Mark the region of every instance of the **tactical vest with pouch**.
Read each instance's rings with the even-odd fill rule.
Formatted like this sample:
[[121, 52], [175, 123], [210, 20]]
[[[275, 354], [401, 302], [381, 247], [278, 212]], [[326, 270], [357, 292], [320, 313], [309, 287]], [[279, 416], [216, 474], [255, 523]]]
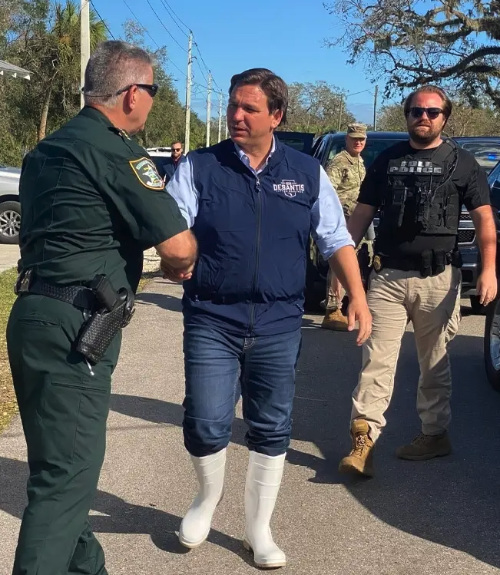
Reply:
[[451, 179], [456, 166], [458, 154], [457, 145], [447, 139], [426, 159], [415, 158], [415, 154], [408, 154], [404, 157], [390, 160], [387, 169], [387, 190], [382, 204], [380, 225], [387, 234], [391, 229], [395, 232], [405, 226], [411, 226], [418, 235], [457, 236], [461, 205], [459, 192]]

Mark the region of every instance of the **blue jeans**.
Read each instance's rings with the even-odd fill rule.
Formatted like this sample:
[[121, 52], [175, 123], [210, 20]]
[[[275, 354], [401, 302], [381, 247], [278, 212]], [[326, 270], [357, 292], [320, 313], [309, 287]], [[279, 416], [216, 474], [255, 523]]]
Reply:
[[291, 415], [295, 385], [295, 369], [300, 350], [301, 340], [301, 329], [282, 334], [249, 338], [234, 335], [201, 325], [185, 325], [184, 348], [186, 387], [186, 396], [183, 404], [185, 411], [183, 426], [185, 446], [191, 455], [200, 457], [215, 453], [226, 447], [230, 440], [239, 381], [241, 388], [244, 419], [248, 426], [246, 441], [250, 450], [271, 456], [283, 454], [289, 445], [291, 430]]

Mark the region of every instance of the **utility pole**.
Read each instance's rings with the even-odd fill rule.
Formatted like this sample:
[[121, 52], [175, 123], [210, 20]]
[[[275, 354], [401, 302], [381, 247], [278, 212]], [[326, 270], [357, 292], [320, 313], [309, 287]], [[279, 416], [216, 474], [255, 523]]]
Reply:
[[218, 132], [218, 142], [222, 141], [221, 140], [222, 124], [222, 110], [223, 98], [223, 94], [221, 91], [219, 94], [219, 111]]
[[[85, 71], [90, 55], [90, 17], [89, 0], [81, 0], [81, 65], [80, 84], [80, 88], [84, 88], [85, 78]], [[84, 106], [84, 95], [82, 91], [80, 91], [80, 104], [82, 109]]]
[[208, 78], [208, 82], [207, 103], [207, 108], [206, 131], [206, 146], [209, 147], [210, 145], [210, 138], [211, 116], [211, 91], [212, 76], [209, 70]]
[[376, 131], [377, 129], [377, 103], [378, 89], [378, 85], [375, 85], [374, 96], [374, 103], [373, 122], [373, 130]]
[[191, 70], [192, 66], [192, 34], [190, 31], [188, 42], [188, 54], [187, 71], [186, 94], [186, 107], [185, 130], [185, 140], [184, 145], [185, 153], [189, 152], [190, 142], [190, 127], [191, 105], [191, 96], [192, 74]]
[[342, 118], [343, 108], [343, 98], [341, 95], [340, 100], [339, 116], [338, 123], [338, 130], [340, 133], [341, 127]]

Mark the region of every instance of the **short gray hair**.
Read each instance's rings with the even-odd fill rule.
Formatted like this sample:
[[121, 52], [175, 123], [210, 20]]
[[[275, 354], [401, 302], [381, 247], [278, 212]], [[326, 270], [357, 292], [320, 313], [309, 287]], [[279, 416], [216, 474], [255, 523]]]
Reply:
[[96, 104], [107, 107], [114, 107], [118, 99], [116, 92], [130, 85], [138, 83], [145, 83], [149, 69], [154, 63], [152, 57], [144, 50], [122, 41], [107, 41], [98, 45], [90, 58], [85, 71], [85, 84], [83, 88], [85, 104], [89, 105]]

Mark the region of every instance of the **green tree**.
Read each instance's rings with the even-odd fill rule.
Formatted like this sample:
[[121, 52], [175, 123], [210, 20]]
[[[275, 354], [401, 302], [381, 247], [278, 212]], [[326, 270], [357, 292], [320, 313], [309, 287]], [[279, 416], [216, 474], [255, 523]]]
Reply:
[[[80, 49], [80, 11], [76, 4], [69, 0], [64, 5], [58, 4], [52, 7], [49, 0], [39, 0], [25, 1], [7, 0], [10, 4], [8, 18], [3, 17], [0, 9], [0, 45], [5, 46], [5, 59], [31, 71], [31, 80], [27, 82], [7, 79], [0, 80], [4, 112], [4, 128], [10, 141], [0, 146], [2, 161], [6, 156], [10, 163], [19, 164], [25, 151], [33, 146], [49, 131], [56, 129], [79, 109]], [[106, 39], [105, 27], [92, 10], [90, 14], [91, 50], [100, 42]], [[18, 159], [12, 163], [13, 156]]]
[[290, 83], [289, 88], [289, 103], [286, 123], [279, 128], [283, 130], [308, 132], [318, 134], [328, 131], [345, 130], [348, 123], [355, 121], [354, 116], [346, 110], [345, 95], [340, 89], [323, 81], [312, 83]]
[[453, 88], [475, 106], [484, 103], [484, 96], [500, 108], [500, 0], [442, 0], [435, 4], [422, 0], [411, 2], [407, 0], [380, 0], [376, 3], [365, 0], [336, 0], [326, 6], [330, 14], [335, 16], [340, 32], [327, 42], [331, 45], [342, 45], [348, 53], [350, 63], [363, 61], [370, 76], [375, 79], [386, 77], [386, 96], [402, 90], [428, 83], [437, 83]]
[[[144, 37], [146, 30], [135, 21], [129, 20], [124, 25], [125, 41], [141, 47], [150, 53], [154, 60], [154, 74], [155, 82], [160, 86], [144, 130], [138, 137], [139, 142], [145, 147], [168, 146], [173, 140], [177, 139], [184, 143], [185, 133], [185, 108], [180, 102], [171, 77], [164, 71], [168, 64], [168, 55], [166, 47], [158, 47], [157, 51], [152, 51], [147, 47]], [[190, 146], [193, 149], [204, 143], [205, 135], [205, 125], [193, 111], [191, 115]]]

